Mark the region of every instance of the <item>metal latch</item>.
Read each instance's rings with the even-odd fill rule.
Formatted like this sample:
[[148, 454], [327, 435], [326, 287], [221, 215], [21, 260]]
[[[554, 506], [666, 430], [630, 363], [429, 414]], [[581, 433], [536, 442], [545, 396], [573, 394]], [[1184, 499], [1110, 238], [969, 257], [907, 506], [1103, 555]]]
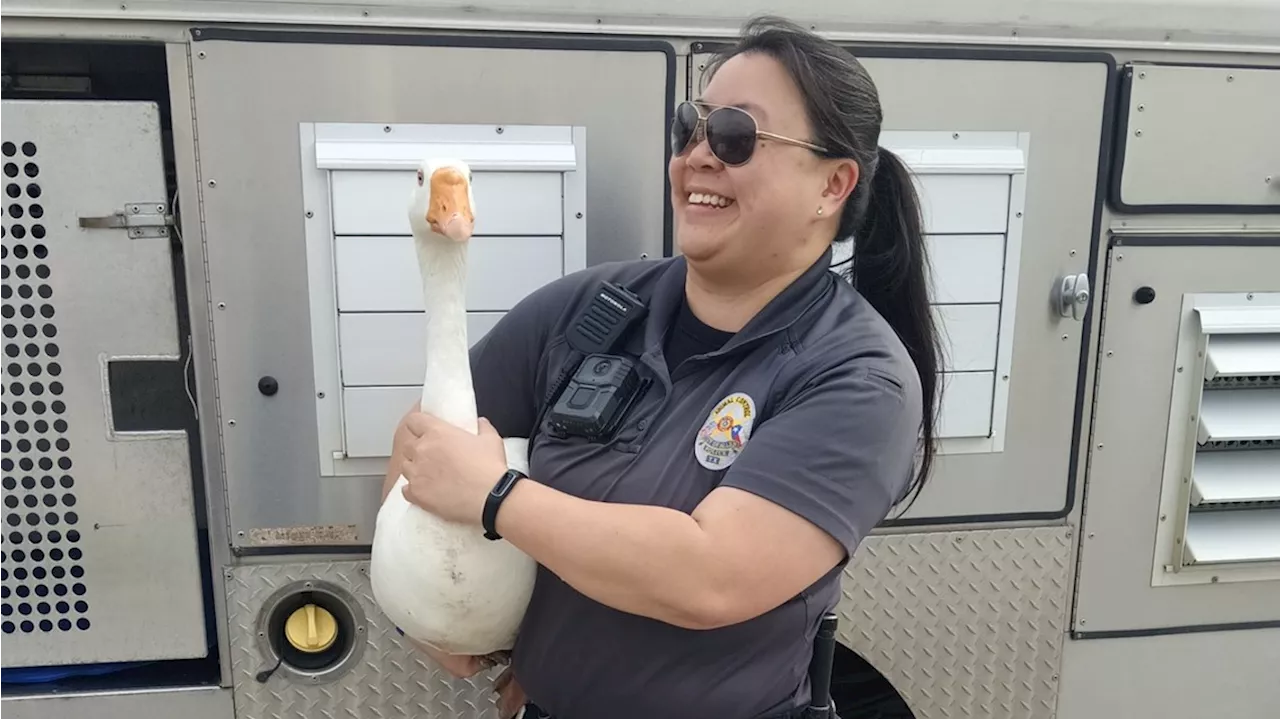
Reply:
[[149, 203], [129, 203], [121, 210], [110, 215], [93, 217], [79, 217], [79, 227], [89, 229], [128, 229], [130, 238], [152, 238], [169, 236], [169, 227], [174, 224], [173, 215], [169, 213], [167, 203], [159, 202]]
[[1088, 274], [1082, 274], [1064, 276], [1058, 281], [1054, 297], [1056, 308], [1060, 316], [1078, 320], [1082, 319], [1088, 306], [1091, 296], [1090, 292]]

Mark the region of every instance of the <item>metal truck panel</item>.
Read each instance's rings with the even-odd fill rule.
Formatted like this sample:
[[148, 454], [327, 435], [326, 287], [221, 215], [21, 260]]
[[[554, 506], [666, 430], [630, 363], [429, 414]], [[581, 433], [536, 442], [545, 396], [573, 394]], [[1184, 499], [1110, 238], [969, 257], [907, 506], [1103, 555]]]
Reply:
[[[1056, 702], [1059, 659], [1068, 613], [1072, 529], [1050, 527], [872, 536], [861, 545], [844, 576], [839, 641], [861, 654], [893, 684], [919, 719], [1019, 719], [1050, 715]], [[311, 719], [318, 716], [396, 717], [410, 715], [424, 719], [493, 719], [492, 670], [467, 681], [451, 679], [398, 635], [376, 608], [370, 594], [365, 560], [266, 564], [231, 568], [226, 572], [234, 685], [239, 719]], [[356, 648], [345, 654], [341, 669], [318, 679], [283, 668], [261, 683], [254, 676], [277, 662], [262, 635], [265, 617], [283, 596], [306, 591], [308, 582], [313, 588], [327, 583], [346, 589], [360, 616]]]
[[[944, 518], [973, 521], [1012, 516], [1061, 517], [1067, 512], [1072, 498], [1077, 402], [1084, 324], [1054, 312], [1046, 300], [1063, 278], [1088, 272], [1095, 220], [1102, 197], [1098, 182], [1103, 147], [1107, 141], [1104, 101], [1113, 78], [1111, 65], [1100, 56], [1025, 52], [1020, 54], [972, 53], [959, 48], [910, 58], [911, 51], [856, 51], [880, 90], [885, 119], [881, 145], [900, 151], [909, 150], [911, 132], [930, 130], [961, 141], [975, 134], [1015, 132], [1024, 138], [1025, 173], [1009, 175], [1020, 188], [1009, 193], [1005, 235], [941, 234], [929, 237], [937, 312], [972, 305], [999, 307], [994, 372], [963, 370], [947, 377], [943, 389], [943, 434], [979, 436], [943, 436], [933, 478], [904, 518], [915, 523]], [[936, 169], [917, 168], [923, 203], [937, 206], [938, 224], [979, 215], [982, 183], [971, 176], [952, 187]], [[967, 366], [971, 336], [962, 323], [943, 325], [950, 362]], [[711, 55], [692, 54], [694, 96], [703, 85], [700, 71]], [[956, 187], [971, 188], [967, 203], [944, 200]], [[976, 142], [987, 147], [1004, 147], [993, 139]], [[965, 234], [975, 228], [960, 222], [956, 230]]]
[[[1121, 210], [1131, 212], [1175, 211], [1280, 213], [1280, 146], [1274, 131], [1280, 124], [1280, 70], [1256, 67], [1208, 66], [1185, 66], [1139, 62], [1124, 67], [1120, 109], [1123, 119], [1112, 199]], [[1214, 167], [1213, 172], [1188, 172], [1186, 162], [1197, 154]]]
[[839, 640], [865, 658], [892, 683], [909, 705], [916, 719], [1020, 719], [1052, 716], [1058, 693], [1058, 666], [1068, 618], [1072, 528], [1048, 527], [924, 533], [868, 537], [860, 546], [845, 573], [840, 613]]
[[[993, 0], [974, 0], [962, 3], [885, 3], [874, 0], [778, 0], [768, 10], [809, 23], [842, 39], [908, 42], [980, 42], [1043, 46], [1106, 47], [1275, 49], [1280, 42], [1280, 12], [1271, 0], [1108, 0], [1044, 0], [1032, 4]], [[446, 0], [313, 0], [307, 3], [276, 0], [83, 0], [11, 0], [5, 3], [4, 16], [176, 21], [202, 23], [284, 23], [318, 25], [348, 24], [376, 28], [476, 29], [521, 32], [581, 32], [638, 35], [721, 37], [735, 33], [745, 15], [740, 2], [713, 0], [693, 4], [680, 0], [658, 0], [640, 5], [613, 0], [510, 0], [501, 3], [477, 2], [462, 5]]]
[[[664, 254], [669, 224], [665, 155], [671, 99], [677, 92], [675, 59], [668, 44], [597, 40], [575, 43], [494, 40], [454, 47], [443, 36], [382, 45], [372, 36], [285, 39], [280, 32], [213, 40], [208, 34], [193, 44], [193, 87], [217, 369], [233, 545], [274, 544], [281, 529], [304, 528], [289, 541], [369, 542], [386, 458], [349, 456], [375, 454], [385, 442], [341, 432], [341, 409], [346, 391], [339, 384], [338, 302], [360, 309], [412, 309], [420, 278], [397, 274], [397, 291], [380, 299], [372, 286], [377, 267], [363, 269], [352, 285], [346, 271], [375, 256], [359, 252], [330, 271], [323, 263], [334, 223], [365, 235], [370, 224], [384, 223], [379, 232], [400, 229], [411, 183], [385, 200], [340, 180], [331, 186], [313, 158], [309, 170], [299, 153], [309, 127], [320, 137], [324, 123], [362, 123], [395, 136], [447, 126], [488, 126], [491, 137], [504, 126], [546, 125], [585, 128], [585, 138], [570, 157], [593, 180], [580, 189], [560, 183], [560, 171], [522, 172], [496, 167], [476, 199], [489, 190], [539, 191], [553, 179], [555, 213], [525, 211], [492, 198], [480, 210], [495, 229], [563, 233], [563, 241], [541, 238], [525, 248], [540, 253], [531, 267], [555, 270], [533, 278], [540, 282], [585, 263]], [[476, 309], [504, 310], [514, 298], [477, 282]], [[390, 414], [381, 409], [353, 424], [394, 421], [410, 403]], [[378, 244], [362, 236], [358, 241], [387, 248], [388, 273], [397, 261], [397, 239]], [[375, 184], [401, 172], [340, 169], [334, 175], [367, 171]], [[264, 375], [278, 381], [279, 392], [267, 397], [257, 386]], [[374, 379], [382, 387], [404, 378], [389, 372]], [[335, 273], [340, 287], [330, 302], [324, 294]], [[403, 338], [385, 338], [415, 354], [422, 352]], [[370, 370], [348, 351], [358, 378]], [[616, 86], [628, 89], [602, 102], [601, 93]], [[592, 212], [570, 203], [582, 191]], [[341, 163], [337, 150], [323, 155], [324, 164]], [[477, 271], [485, 269], [483, 247], [477, 247]], [[329, 197], [341, 200], [333, 215]], [[558, 155], [542, 162], [564, 164]]]
[[95, 691], [25, 696], [15, 696], [10, 692], [3, 700], [3, 709], [7, 719], [137, 719], [141, 717], [154, 717], [168, 719], [243, 719], [236, 714], [231, 689], [212, 686], [147, 689], [127, 691]]
[[1280, 663], [1280, 628], [1272, 628], [1066, 642], [1062, 652], [1061, 690], [1055, 719], [1093, 719], [1104, 717], [1143, 719], [1199, 719], [1205, 717], [1230, 717], [1234, 719], [1274, 719], [1280, 704], [1280, 683], [1275, 680], [1276, 668]]
[[195, 411], [184, 391], [169, 230], [164, 221], [170, 207], [164, 180], [159, 110], [153, 103], [4, 101], [5, 252], [4, 552], [4, 667], [202, 657], [208, 650], [187, 429]]
[[[1234, 443], [1217, 449], [1205, 447], [1197, 431], [1204, 359], [1193, 303], [1216, 297], [1218, 302], [1264, 303], [1263, 293], [1279, 289], [1280, 237], [1184, 237], [1172, 238], [1120, 236], [1109, 250], [1106, 267], [1107, 303], [1102, 325], [1089, 479], [1082, 521], [1083, 530], [1074, 631], [1084, 636], [1265, 622], [1280, 623], [1280, 572], [1274, 562], [1221, 563], [1225, 552], [1245, 552], [1256, 560], [1258, 552], [1276, 548], [1273, 525], [1264, 519], [1277, 511], [1264, 504], [1192, 508], [1190, 457], [1213, 455], [1270, 457], [1265, 441]], [[1266, 397], [1272, 389], [1245, 386], [1202, 391]], [[1189, 518], [1192, 524], [1209, 516], [1208, 536], [1186, 533]], [[1184, 556], [1184, 538], [1192, 544]]]

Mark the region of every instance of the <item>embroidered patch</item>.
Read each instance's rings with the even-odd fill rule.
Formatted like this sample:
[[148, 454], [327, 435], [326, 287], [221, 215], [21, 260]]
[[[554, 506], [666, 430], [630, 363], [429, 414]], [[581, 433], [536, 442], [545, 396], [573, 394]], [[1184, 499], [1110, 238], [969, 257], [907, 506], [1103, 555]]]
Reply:
[[694, 449], [697, 460], [704, 467], [715, 470], [727, 468], [734, 462], [748, 441], [755, 416], [755, 406], [751, 396], [738, 392], [725, 397], [713, 409], [696, 436]]

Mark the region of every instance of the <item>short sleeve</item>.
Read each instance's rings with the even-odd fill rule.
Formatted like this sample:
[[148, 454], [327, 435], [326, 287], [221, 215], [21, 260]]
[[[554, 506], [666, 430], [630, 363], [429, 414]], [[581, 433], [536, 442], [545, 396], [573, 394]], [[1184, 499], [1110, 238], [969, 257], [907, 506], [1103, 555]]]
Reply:
[[577, 285], [581, 284], [581, 278], [570, 274], [541, 287], [520, 300], [470, 350], [472, 377], [479, 415], [488, 419], [501, 436], [508, 437], [529, 437], [534, 426], [540, 395], [543, 391], [542, 370], [546, 350]]
[[879, 370], [850, 362], [821, 371], [806, 381], [799, 390], [784, 398], [777, 411], [754, 427], [739, 458], [728, 468], [720, 485], [739, 488], [774, 502], [809, 520], [839, 541], [851, 556], [865, 535], [883, 519], [905, 489], [914, 470], [922, 417], [919, 387], [914, 374], [904, 383]]

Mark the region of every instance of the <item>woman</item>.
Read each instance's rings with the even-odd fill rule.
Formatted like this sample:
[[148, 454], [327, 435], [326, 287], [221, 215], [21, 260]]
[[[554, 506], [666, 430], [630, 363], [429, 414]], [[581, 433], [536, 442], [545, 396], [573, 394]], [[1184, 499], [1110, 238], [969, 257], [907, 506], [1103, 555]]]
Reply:
[[[397, 431], [387, 487], [403, 472], [409, 501], [451, 520], [481, 524], [488, 496], [506, 470], [500, 436], [533, 436], [530, 478], [519, 478], [501, 502], [489, 502], [489, 527], [540, 563], [535, 591], [512, 657], [512, 671], [533, 704], [525, 715], [562, 719], [792, 716], [808, 702], [807, 668], [818, 620], [839, 601], [841, 570], [864, 536], [903, 498], [921, 486], [931, 465], [938, 350], [928, 302], [920, 211], [904, 164], [877, 144], [882, 116], [874, 83], [860, 64], [839, 48], [786, 21], [765, 18], [749, 23], [741, 40], [716, 61], [704, 97], [677, 109], [669, 174], [682, 257], [596, 266], [543, 287], [513, 309], [473, 350], [473, 370], [482, 427], [478, 437], [419, 413], [410, 413]], [[608, 437], [592, 439], [549, 431], [543, 420], [564, 375], [580, 365], [564, 336], [604, 279], [626, 287], [646, 303], [647, 313], [616, 354], [633, 362], [646, 386]], [[829, 271], [833, 242], [852, 241], [851, 284]], [[478, 658], [436, 657], [458, 676], [474, 673], [488, 663]]]

